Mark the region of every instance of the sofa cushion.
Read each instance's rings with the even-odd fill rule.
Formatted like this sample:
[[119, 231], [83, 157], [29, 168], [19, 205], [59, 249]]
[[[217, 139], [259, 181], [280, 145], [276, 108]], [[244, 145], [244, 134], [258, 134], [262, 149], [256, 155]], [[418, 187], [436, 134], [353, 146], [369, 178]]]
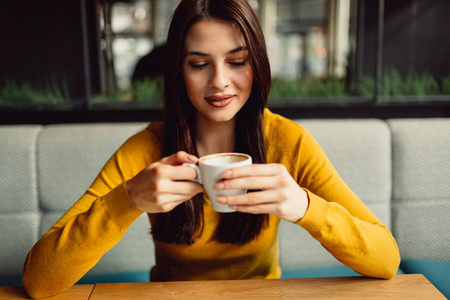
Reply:
[[[402, 260], [401, 266], [407, 272], [422, 273], [438, 288], [447, 287], [446, 294], [448, 298], [450, 266], [450, 230], [450, 119], [398, 119], [388, 121], [392, 134], [393, 162], [393, 233], [398, 243]], [[440, 277], [439, 273], [447, 275]]]
[[139, 282], [150, 282], [150, 271], [148, 268], [147, 270], [127, 272], [121, 272], [104, 274], [90, 275], [86, 275], [77, 282], [77, 284], [86, 284], [109, 283], [116, 283]]
[[448, 159], [450, 155], [450, 119], [397, 119], [395, 120], [388, 120], [392, 136], [393, 159], [394, 163], [393, 168], [393, 199], [395, 202], [410, 201], [419, 202], [430, 199], [450, 199], [450, 186], [449, 182], [450, 174], [450, 160]]
[[0, 279], [20, 279], [22, 272], [24, 262], [29, 251], [37, 240], [38, 236], [39, 221], [40, 217], [37, 212], [22, 212], [18, 213], [0, 214], [0, 239], [3, 243], [0, 243]]
[[299, 121], [315, 138], [321, 146], [342, 178], [347, 184], [366, 205], [375, 204], [379, 213], [377, 216], [386, 225], [390, 228], [390, 207], [392, 183], [391, 178], [391, 138], [389, 128], [384, 121], [373, 119], [367, 119], [361, 120], [352, 119], [348, 120], [303, 120]]
[[[350, 268], [342, 265], [341, 266], [329, 267], [317, 268], [297, 269], [287, 270], [283, 271], [281, 278], [302, 278], [323, 277], [332, 277], [355, 276], [363, 276]], [[406, 274], [403, 270], [399, 268], [396, 274]]]
[[38, 209], [37, 186], [36, 157], [36, 141], [43, 126], [35, 125], [10, 125], [6, 126], [0, 126], [0, 139], [1, 143], [0, 152], [0, 213], [13, 212], [30, 212]]
[[43, 126], [37, 125], [9, 125], [0, 127], [0, 209], [0, 240], [4, 242], [0, 243], [0, 283], [9, 278], [13, 282], [19, 282], [24, 262], [29, 250], [38, 239], [38, 229], [40, 216], [38, 210], [39, 209], [37, 187], [36, 152], [36, 141]]
[[298, 269], [286, 270], [282, 272], [282, 278], [301, 278], [324, 277], [330, 277], [353, 276], [362, 276], [350, 268], [343, 265], [339, 266], [332, 267], [312, 268]]
[[399, 245], [402, 259], [426, 259], [450, 262], [450, 230], [450, 183], [450, 119], [403, 119], [387, 121], [392, 131], [393, 163], [393, 232]]
[[46, 211], [66, 211], [78, 200], [90, 185], [111, 155], [133, 134], [144, 128], [147, 124], [141, 123], [117, 124], [79, 124], [51, 125], [47, 126], [40, 136], [38, 142], [38, 171], [39, 197], [42, 209]]

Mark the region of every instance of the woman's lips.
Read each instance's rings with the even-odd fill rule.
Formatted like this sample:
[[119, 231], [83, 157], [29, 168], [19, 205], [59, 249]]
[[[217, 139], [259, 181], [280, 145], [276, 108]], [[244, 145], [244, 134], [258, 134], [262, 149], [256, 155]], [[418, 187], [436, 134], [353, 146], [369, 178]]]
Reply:
[[231, 103], [234, 97], [234, 95], [230, 94], [226, 94], [222, 95], [215, 95], [207, 97], [205, 97], [205, 99], [208, 103], [209, 104], [214, 107], [222, 107], [226, 106]]

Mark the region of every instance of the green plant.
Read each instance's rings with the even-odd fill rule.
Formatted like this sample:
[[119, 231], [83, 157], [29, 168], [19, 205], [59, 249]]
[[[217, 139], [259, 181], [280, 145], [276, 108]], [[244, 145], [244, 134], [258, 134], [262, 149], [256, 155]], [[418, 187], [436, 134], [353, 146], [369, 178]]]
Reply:
[[441, 79], [442, 90], [442, 94], [446, 95], [450, 95], [450, 76], [449, 76]]
[[29, 83], [18, 84], [18, 83], [11, 81], [6, 81], [0, 91], [0, 104], [58, 104], [70, 101], [70, 98], [67, 85], [64, 81], [60, 86], [56, 84], [41, 85], [41, 87], [37, 87]]
[[[410, 72], [403, 80], [397, 70], [391, 69], [383, 76], [379, 90], [379, 96], [416, 96], [437, 95], [441, 93], [441, 90], [436, 80], [430, 75], [426, 73], [419, 75]], [[373, 96], [375, 89], [375, 80], [371, 77], [365, 77], [354, 86], [354, 90], [360, 95], [365, 96]]]
[[120, 88], [111, 90], [104, 94], [99, 94], [92, 96], [93, 103], [106, 103], [126, 101], [148, 102], [149, 101], [161, 101], [162, 97], [163, 85], [163, 80], [162, 76], [158, 76], [160, 77], [148, 78], [142, 80], [133, 82], [132, 86], [128, 88]]
[[341, 97], [345, 95], [345, 84], [342, 78], [330, 77], [323, 79], [309, 77], [302, 79], [291, 79], [273, 78], [271, 90], [269, 97], [273, 99], [282, 98], [318, 97]]
[[152, 78], [147, 78], [141, 81], [134, 82], [133, 87], [133, 98], [139, 101], [150, 101], [161, 100], [162, 98], [163, 84], [163, 80], [162, 76]]
[[438, 84], [434, 78], [430, 75], [426, 73], [421, 75], [411, 74], [407, 76], [404, 82], [405, 90], [404, 94], [409, 95], [415, 95], [419, 96], [434, 95], [440, 94], [440, 89]]
[[111, 90], [104, 94], [99, 94], [93, 95], [91, 99], [93, 103], [109, 103], [121, 101], [128, 101], [132, 100], [132, 93], [131, 89], [114, 89], [116, 90]]
[[375, 80], [371, 77], [365, 76], [367, 77], [364, 77], [358, 82], [353, 83], [352, 88], [353, 91], [358, 95], [366, 97], [371, 97], [374, 95], [375, 87]]

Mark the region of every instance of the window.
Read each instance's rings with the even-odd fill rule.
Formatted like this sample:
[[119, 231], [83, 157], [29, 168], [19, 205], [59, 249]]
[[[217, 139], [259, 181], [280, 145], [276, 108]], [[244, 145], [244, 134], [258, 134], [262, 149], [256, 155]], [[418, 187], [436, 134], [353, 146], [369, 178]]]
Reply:
[[[379, 3], [372, 1], [340, 0], [254, 0], [249, 2], [258, 16], [265, 34], [272, 71], [273, 79], [269, 105], [275, 107], [322, 104], [335, 105], [376, 102], [383, 104], [394, 102], [414, 102], [413, 96], [421, 102], [424, 95], [433, 100], [450, 98], [443, 95], [449, 95], [450, 66], [443, 72], [436, 69], [416, 68], [422, 59], [410, 59], [410, 63], [400, 62], [405, 51], [396, 40], [419, 40], [428, 34], [419, 30], [419, 24], [426, 24], [433, 29], [437, 39], [445, 37], [437, 32], [443, 29], [429, 25], [431, 20], [437, 13], [436, 4], [425, 4], [418, 1], [399, 3], [386, 3], [385, 10], [381, 18], [378, 14]], [[131, 98], [139, 102], [154, 100], [157, 104], [160, 99], [161, 79], [153, 77], [146, 80], [133, 82], [132, 74], [133, 60], [142, 59], [142, 53], [134, 53], [130, 50], [130, 36], [126, 42], [122, 42], [121, 48], [114, 51], [117, 66], [121, 61], [119, 53], [127, 57], [134, 56], [123, 63], [123, 69], [127, 68], [127, 73], [120, 71], [118, 65], [115, 74], [120, 92], [111, 94], [113, 101], [127, 101]], [[116, 22], [131, 15], [136, 19], [136, 15], [139, 11], [148, 16], [148, 27], [152, 29], [149, 39], [152, 48], [164, 42], [170, 16], [178, 1], [169, 2], [140, 0], [127, 5], [126, 14], [113, 13], [112, 20]], [[150, 13], [143, 13], [152, 9], [157, 13], [152, 22]], [[429, 56], [438, 51], [429, 47], [426, 52]], [[419, 11], [429, 11], [429, 17], [419, 15]], [[395, 25], [399, 22], [410, 22], [410, 27], [403, 25]], [[410, 42], [412, 49], [421, 47]], [[382, 50], [377, 47], [379, 42]], [[405, 10], [411, 12], [405, 15]], [[137, 45], [133, 41], [131, 46]]]
[[[368, 110], [395, 106], [444, 107], [447, 114], [450, 103], [450, 37], [448, 16], [450, 2], [446, 0], [429, 1], [411, 0], [392, 1], [346, 0], [248, 0], [260, 20], [266, 39], [273, 78], [272, 88], [269, 100], [269, 107], [284, 109], [312, 107], [349, 108], [361, 106]], [[162, 108], [161, 92], [162, 88], [161, 66], [152, 61], [161, 49], [166, 37], [171, 14], [180, 0], [137, 0], [119, 1], [107, 0], [89, 1], [67, 0], [62, 4], [49, 0], [42, 0], [25, 4], [8, 1], [0, 3], [0, 10], [11, 12], [0, 21], [3, 28], [15, 28], [1, 36], [6, 46], [1, 49], [3, 61], [0, 71], [0, 111], [28, 111], [37, 109], [44, 111], [106, 111], [152, 109], [160, 112]], [[149, 61], [154, 70], [147, 67]]]

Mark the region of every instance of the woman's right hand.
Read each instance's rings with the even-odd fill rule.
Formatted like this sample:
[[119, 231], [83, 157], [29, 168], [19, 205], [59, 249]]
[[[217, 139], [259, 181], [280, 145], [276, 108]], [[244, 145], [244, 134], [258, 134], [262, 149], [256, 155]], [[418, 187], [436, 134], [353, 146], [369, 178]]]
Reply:
[[184, 163], [197, 163], [198, 158], [185, 152], [180, 151], [148, 166], [126, 183], [126, 187], [132, 200], [138, 209], [150, 213], [158, 213], [170, 211], [183, 202], [190, 199], [198, 193], [204, 192], [203, 186], [190, 180], [195, 179], [197, 175], [195, 170], [191, 167], [181, 165]]

